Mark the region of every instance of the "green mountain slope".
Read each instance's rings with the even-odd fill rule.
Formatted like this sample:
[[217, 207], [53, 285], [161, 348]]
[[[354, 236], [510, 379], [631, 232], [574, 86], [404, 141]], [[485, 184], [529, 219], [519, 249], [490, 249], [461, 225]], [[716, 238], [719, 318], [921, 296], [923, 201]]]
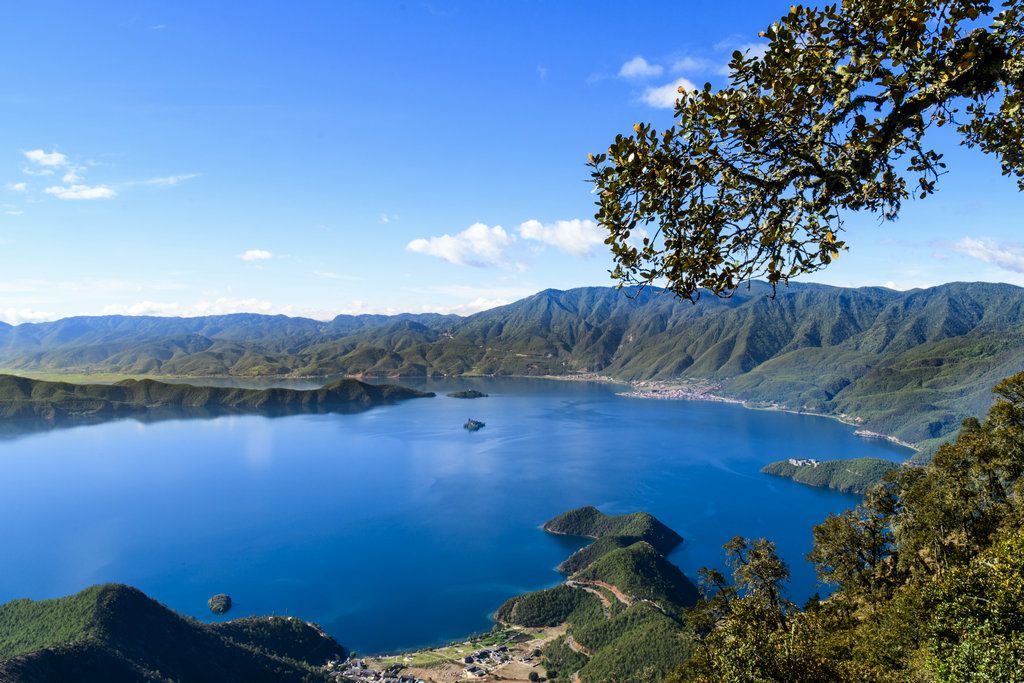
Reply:
[[18, 600], [0, 606], [0, 681], [23, 682], [65, 680], [141, 681], [325, 681], [330, 679], [315, 667], [344, 654], [344, 648], [318, 629], [299, 620], [277, 617], [248, 619], [212, 627], [179, 615], [130, 587], [119, 585], [96, 586], [66, 598], [40, 601]]
[[245, 315], [185, 319], [102, 317], [0, 327], [0, 367], [35, 372], [263, 376], [449, 376], [466, 374], [531, 375], [596, 372], [622, 379], [697, 379], [715, 382], [721, 393], [746, 400], [820, 412], [860, 416], [867, 428], [928, 446], [956, 431], [962, 419], [988, 408], [988, 388], [998, 379], [1024, 369], [1024, 289], [1004, 284], [955, 283], [903, 293], [878, 287], [851, 289], [796, 283], [773, 294], [767, 285], [755, 282], [726, 300], [706, 296], [695, 306], [654, 289], [579, 288], [567, 291], [547, 290], [517, 302], [467, 317], [425, 315], [340, 317], [328, 323], [299, 318]]

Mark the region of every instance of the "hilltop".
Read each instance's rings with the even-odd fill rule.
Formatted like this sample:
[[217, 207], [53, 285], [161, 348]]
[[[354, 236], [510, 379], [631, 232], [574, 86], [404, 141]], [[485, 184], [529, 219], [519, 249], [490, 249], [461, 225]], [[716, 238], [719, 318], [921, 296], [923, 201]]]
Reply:
[[666, 554], [683, 541], [682, 537], [647, 512], [639, 512], [616, 516], [606, 515], [593, 506], [586, 506], [562, 513], [546, 523], [543, 528], [550, 533], [593, 538], [595, 542], [583, 547], [560, 564], [558, 569], [564, 573], [572, 573], [587, 566], [605, 554], [641, 541], [651, 545], [659, 553]]
[[697, 602], [698, 589], [664, 554], [683, 541], [681, 537], [647, 512], [609, 517], [593, 507], [582, 507], [562, 514], [543, 525], [548, 532], [590, 537], [596, 539], [558, 566], [568, 576], [565, 582], [557, 587], [513, 597], [500, 607], [494, 617], [501, 623], [527, 627], [567, 626], [566, 634], [543, 647], [544, 665], [552, 681], [593, 680], [632, 680], [640, 670], [660, 678], [684, 661], [691, 650], [691, 640], [682, 623], [684, 610]]
[[153, 380], [125, 380], [111, 384], [78, 384], [37, 380], [9, 375], [0, 375], [0, 418], [38, 420], [50, 423], [149, 414], [170, 410], [185, 414], [256, 413], [272, 415], [305, 412], [351, 412], [402, 400], [435, 395], [395, 385], [373, 385], [352, 379], [343, 379], [314, 390], [268, 389], [246, 389], [165, 383]]
[[963, 418], [988, 409], [990, 385], [1024, 368], [1024, 289], [1006, 284], [956, 283], [903, 292], [874, 287], [850, 289], [813, 284], [793, 284], [774, 293], [768, 285], [754, 281], [727, 300], [705, 295], [696, 306], [655, 289], [582, 288], [565, 291], [547, 290], [511, 304], [466, 317], [422, 315], [340, 317], [330, 322], [250, 314], [193, 318], [76, 317], [52, 322], [0, 327], [0, 368], [30, 372], [117, 373], [123, 375], [230, 376], [353, 376], [564, 375], [596, 373], [623, 380], [707, 379], [720, 394], [743, 400], [863, 419], [863, 426], [928, 448], [958, 429]]
[[16, 600], [0, 606], [0, 681], [26, 682], [59, 680], [150, 681], [330, 681], [319, 668], [328, 661], [345, 656], [344, 648], [318, 628], [294, 618], [262, 617], [209, 625], [179, 615], [135, 589], [124, 585], [97, 585], [68, 597], [42, 601]]

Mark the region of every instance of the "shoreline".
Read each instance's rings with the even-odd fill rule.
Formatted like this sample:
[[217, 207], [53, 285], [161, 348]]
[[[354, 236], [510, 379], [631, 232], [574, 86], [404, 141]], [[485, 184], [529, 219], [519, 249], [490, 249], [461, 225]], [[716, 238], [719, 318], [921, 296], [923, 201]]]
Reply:
[[61, 373], [0, 368], [0, 373], [48, 381], [60, 381], [83, 384], [110, 384], [125, 379], [145, 379], [199, 382], [206, 380], [249, 382], [326, 380], [332, 378], [354, 379], [365, 382], [414, 380], [425, 381], [472, 379], [537, 379], [572, 382], [591, 382], [622, 385], [631, 389], [617, 394], [623, 397], [650, 400], [683, 400], [733, 404], [752, 410], [772, 411], [832, 419], [856, 428], [854, 433], [860, 438], [885, 441], [919, 454], [922, 449], [916, 445], [894, 436], [866, 429], [861, 418], [844, 414], [833, 414], [790, 408], [780, 404], [752, 402], [719, 394], [720, 385], [708, 380], [626, 380], [596, 373], [578, 373], [562, 375], [475, 375], [469, 374], [434, 377], [426, 376], [379, 376], [360, 373], [336, 375], [260, 375], [256, 376], [216, 375], [201, 376], [144, 374], [122, 375], [115, 373], [90, 374], [78, 372]]
[[677, 400], [728, 403], [752, 410], [771, 411], [831, 419], [848, 426], [855, 427], [854, 434], [860, 438], [872, 440], [883, 440], [911, 451], [916, 454], [921, 452], [921, 448], [894, 436], [866, 429], [862, 418], [844, 414], [831, 414], [791, 408], [778, 404], [752, 402], [715, 393], [720, 387], [712, 382], [701, 380], [687, 381], [669, 381], [643, 380], [626, 383], [635, 388], [631, 391], [617, 394], [624, 397], [648, 400]]

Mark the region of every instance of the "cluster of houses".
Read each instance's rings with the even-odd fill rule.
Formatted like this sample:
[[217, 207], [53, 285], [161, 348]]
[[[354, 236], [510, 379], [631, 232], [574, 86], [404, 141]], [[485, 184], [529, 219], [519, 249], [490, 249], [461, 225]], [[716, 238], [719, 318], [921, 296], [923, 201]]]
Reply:
[[[351, 658], [344, 660], [336, 660], [328, 663], [325, 668], [338, 682], [375, 683], [426, 683], [426, 681], [404, 673], [406, 667], [399, 662], [382, 670], [373, 668], [363, 659]], [[506, 644], [492, 648], [483, 648], [461, 658], [464, 665], [463, 673], [467, 679], [483, 678], [497, 667], [510, 662], [514, 654]], [[519, 660], [528, 663], [534, 661], [534, 656], [527, 654]]]
[[353, 681], [361, 683], [427, 683], [421, 679], [402, 674], [403, 666], [398, 663], [383, 670], [371, 669], [363, 659], [349, 659], [344, 661], [338, 660], [327, 664], [328, 671], [336, 674], [336, 681]]
[[464, 662], [466, 665], [464, 671], [468, 677], [482, 677], [486, 675], [491, 668], [505, 663], [511, 660], [511, 655], [507, 646], [503, 645], [493, 649], [482, 649], [464, 657]]

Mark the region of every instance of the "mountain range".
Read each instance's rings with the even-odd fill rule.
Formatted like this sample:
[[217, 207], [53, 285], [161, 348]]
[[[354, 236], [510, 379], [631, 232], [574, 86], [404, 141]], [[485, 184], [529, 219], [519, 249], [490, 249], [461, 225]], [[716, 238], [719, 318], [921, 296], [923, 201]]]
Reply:
[[722, 395], [795, 409], [860, 417], [865, 427], [928, 448], [955, 431], [964, 417], [984, 412], [991, 401], [989, 389], [1000, 379], [1024, 369], [1024, 289], [1001, 283], [956, 283], [901, 292], [878, 287], [844, 288], [813, 284], [792, 284], [775, 292], [766, 284], [755, 281], [727, 300], [705, 295], [695, 305], [657, 289], [580, 288], [564, 291], [546, 290], [511, 304], [466, 317], [432, 314], [339, 316], [331, 321], [250, 314], [181, 318], [113, 316], [67, 318], [52, 322], [0, 326], [0, 368], [13, 372], [179, 376], [302, 376], [429, 377], [469, 375], [564, 375], [595, 373], [623, 380], [710, 380]]

